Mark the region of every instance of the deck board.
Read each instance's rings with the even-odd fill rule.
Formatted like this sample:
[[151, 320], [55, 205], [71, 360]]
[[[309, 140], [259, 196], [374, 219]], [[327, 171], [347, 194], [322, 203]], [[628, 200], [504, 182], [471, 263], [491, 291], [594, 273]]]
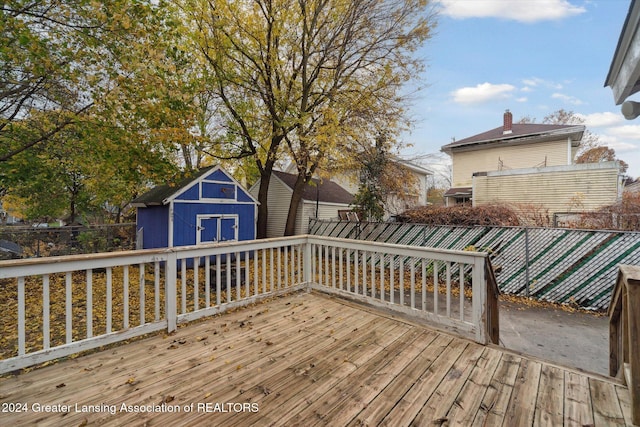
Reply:
[[[25, 402], [29, 410], [22, 413], [0, 412], [0, 425], [191, 425], [195, 426], [294, 425], [381, 425], [398, 426], [421, 425], [630, 425], [628, 390], [618, 382], [471, 342], [376, 310], [316, 293], [297, 293], [190, 324], [169, 335], [160, 334], [0, 379], [0, 403]], [[123, 405], [152, 405], [178, 408], [180, 412], [121, 412]], [[45, 412], [35, 412], [33, 404], [54, 405]], [[84, 405], [93, 405], [99, 412], [76, 412], [76, 406], [81, 411]], [[225, 404], [250, 410], [237, 412]], [[116, 408], [114, 416], [108, 412], [112, 404]], [[52, 409], [67, 410], [60, 414]], [[184, 411], [193, 405], [193, 412]]]

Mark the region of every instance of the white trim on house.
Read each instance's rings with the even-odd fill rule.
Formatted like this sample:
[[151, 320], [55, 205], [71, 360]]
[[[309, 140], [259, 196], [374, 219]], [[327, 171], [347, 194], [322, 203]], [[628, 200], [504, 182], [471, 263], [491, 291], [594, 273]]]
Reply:
[[525, 175], [534, 173], [551, 172], [560, 172], [580, 170], [593, 170], [619, 168], [619, 163], [616, 161], [607, 161], [609, 162], [589, 163], [543, 167], [537, 168], [528, 168], [514, 169], [499, 171], [491, 171], [474, 173], [474, 176], [502, 176]]
[[225, 204], [242, 205], [247, 204], [252, 205], [258, 202], [249, 202], [237, 201], [229, 199], [215, 199], [193, 200], [182, 200], [178, 199], [173, 201], [173, 203], [199, 204], [211, 204], [213, 201], [217, 204]]
[[[222, 219], [234, 219], [233, 231], [234, 229], [234, 236], [233, 240], [225, 240], [224, 242], [238, 241], [238, 234], [239, 214], [196, 214], [196, 244], [198, 245], [202, 244], [215, 243], [223, 242], [219, 238], [220, 238], [222, 229]], [[201, 232], [204, 228], [202, 225], [202, 220], [211, 219], [215, 218], [219, 219], [216, 224], [217, 226], [216, 235], [217, 239], [209, 241], [209, 240], [203, 242], [201, 238]]]
[[174, 202], [170, 200], [169, 205], [168, 216], [168, 247], [170, 248], [174, 246], [173, 238], [174, 232]]
[[[559, 136], [568, 134], [568, 138], [575, 134], [580, 134], [584, 132], [586, 126], [580, 125], [570, 127], [527, 134], [515, 135], [511, 135], [501, 138], [494, 138], [476, 141], [471, 141], [441, 150], [450, 155], [452, 151], [460, 152], [465, 151], [472, 151], [484, 149], [486, 144], [491, 144], [491, 148], [497, 148], [503, 145], [512, 146], [530, 144], [532, 141], [537, 143], [551, 141], [557, 141]], [[578, 143], [582, 140], [579, 138]]]
[[[215, 180], [206, 179], [209, 175], [219, 170], [221, 170], [231, 181], [215, 181], [220, 182], [227, 184], [232, 183], [236, 186], [236, 200], [237, 198], [237, 189], [238, 187], [244, 191], [253, 201], [257, 203], [257, 200], [236, 180], [227, 172], [218, 165], [216, 165], [196, 179], [192, 181], [187, 185], [178, 190], [170, 196], [163, 200], [163, 204], [166, 204], [174, 200], [197, 184], [198, 184], [200, 188], [200, 183], [205, 181], [210, 182], [214, 182]], [[229, 201], [236, 202], [230, 199], [206, 199], [209, 201]], [[201, 187], [200, 189], [199, 196], [201, 196]]]

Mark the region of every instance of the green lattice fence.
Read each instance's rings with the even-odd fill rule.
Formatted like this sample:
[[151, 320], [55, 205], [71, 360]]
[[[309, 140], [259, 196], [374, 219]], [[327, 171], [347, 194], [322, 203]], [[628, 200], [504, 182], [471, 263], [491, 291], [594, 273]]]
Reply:
[[341, 221], [312, 220], [309, 227], [309, 234], [419, 246], [461, 250], [471, 247], [489, 253], [501, 291], [505, 293], [532, 297], [542, 300], [575, 305], [592, 310], [604, 310], [608, 308], [619, 264], [640, 265], [640, 232], [624, 232], [593, 230], [579, 230], [555, 228], [426, 226], [417, 224], [393, 223], [361, 223]]

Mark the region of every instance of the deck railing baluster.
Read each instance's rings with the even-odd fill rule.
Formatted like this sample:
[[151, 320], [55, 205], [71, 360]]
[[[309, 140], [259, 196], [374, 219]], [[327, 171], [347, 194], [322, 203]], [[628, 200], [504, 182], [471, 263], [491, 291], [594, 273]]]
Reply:
[[206, 255], [205, 260], [205, 275], [204, 273], [205, 279], [205, 307], [208, 308], [211, 306], [211, 278], [210, 274], [211, 270], [211, 265], [210, 257]]
[[93, 269], [87, 269], [86, 272], [86, 338], [89, 338], [93, 337], [93, 288], [92, 284], [93, 276]]
[[139, 270], [139, 315], [140, 325], [145, 325], [145, 301], [146, 297], [145, 292], [145, 264], [141, 262], [138, 266]]
[[65, 279], [65, 330], [66, 334], [65, 341], [68, 345], [73, 341], [72, 331], [73, 333], [72, 325], [72, 321], [73, 317], [72, 312], [73, 307], [72, 292], [72, 272], [68, 271], [70, 272], [66, 272]]
[[18, 355], [25, 355], [26, 339], [26, 323], [25, 316], [26, 318], [25, 297], [25, 277], [22, 276], [17, 278], [17, 282], [18, 316], [17, 322], [18, 334]]
[[198, 256], [193, 259], [193, 282], [194, 296], [193, 300], [194, 311], [197, 311], [199, 308], [199, 275], [198, 271], [200, 260]]
[[464, 319], [464, 302], [465, 298], [464, 289], [465, 284], [464, 283], [464, 264], [460, 263], [459, 264], [459, 289], [460, 293], [459, 298], [459, 318], [462, 322]]
[[[129, 266], [124, 264], [123, 269], [123, 328], [128, 330], [129, 326]], [[89, 303], [86, 304], [89, 306]]]
[[50, 348], [50, 283], [49, 274], [45, 274], [42, 276], [43, 286], [43, 349], [46, 350]]
[[112, 290], [112, 268], [108, 267], [106, 270], [106, 333], [112, 333], [112, 317], [113, 319], [112, 312], [112, 303], [113, 299]]
[[154, 293], [155, 291], [154, 298], [154, 321], [160, 321], [160, 262], [155, 260], [154, 267]]
[[[0, 373], [147, 333], [164, 329], [170, 332], [176, 329], [178, 324], [237, 307], [294, 289], [315, 289], [330, 293], [335, 293], [408, 314], [422, 316], [475, 334], [478, 341], [487, 335], [477, 329], [486, 323], [477, 307], [485, 303], [482, 294], [485, 290], [475, 282], [484, 278], [484, 273], [478, 275], [478, 265], [483, 265], [486, 254], [445, 251], [380, 243], [308, 236], [295, 236], [286, 238], [136, 251], [76, 257], [62, 257], [54, 262], [43, 259], [0, 262], [0, 279], [17, 280], [18, 313], [14, 332], [17, 356], [0, 361]], [[440, 262], [445, 264], [447, 277], [447, 314], [451, 314], [452, 263], [458, 263], [460, 295], [460, 319], [447, 318], [438, 314], [438, 279]], [[33, 276], [42, 278], [42, 343], [38, 350], [33, 351], [31, 326], [27, 321], [32, 315], [27, 304], [32, 298]], [[55, 274], [56, 294], [64, 297], [64, 319], [51, 326], [50, 274]], [[464, 270], [472, 272], [474, 316], [464, 321]], [[130, 266], [138, 266], [138, 292], [129, 293]], [[85, 297], [86, 307], [82, 317], [77, 317], [73, 297]], [[432, 273], [434, 286], [432, 314], [428, 308], [432, 296], [427, 287]], [[129, 315], [139, 316], [140, 324], [130, 328]], [[92, 321], [97, 310], [105, 310], [99, 324]], [[146, 271], [153, 264], [153, 284], [147, 280]], [[417, 287], [421, 287], [422, 301], [417, 309]], [[154, 304], [153, 316], [147, 316], [147, 304]], [[104, 292], [98, 302], [92, 297]], [[60, 278], [64, 284], [58, 293]], [[217, 295], [213, 304], [212, 291]], [[139, 300], [132, 308], [131, 301]], [[51, 342], [57, 343], [51, 350]], [[476, 301], [478, 291], [481, 299]]]

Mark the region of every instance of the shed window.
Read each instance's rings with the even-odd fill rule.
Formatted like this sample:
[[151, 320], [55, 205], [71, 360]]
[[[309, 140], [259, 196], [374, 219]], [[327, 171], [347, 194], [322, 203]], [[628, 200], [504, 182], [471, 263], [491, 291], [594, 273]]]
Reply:
[[235, 184], [231, 183], [210, 182], [202, 182], [202, 191], [201, 189], [203, 199], [219, 199], [236, 200], [236, 188]]

